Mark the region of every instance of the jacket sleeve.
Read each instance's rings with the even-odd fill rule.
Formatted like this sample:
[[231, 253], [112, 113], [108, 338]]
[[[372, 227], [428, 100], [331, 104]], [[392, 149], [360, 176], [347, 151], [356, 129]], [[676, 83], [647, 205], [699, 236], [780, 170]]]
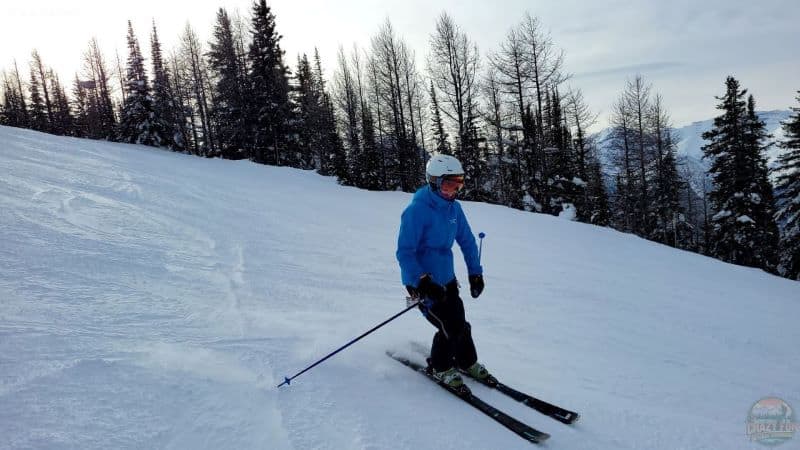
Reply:
[[423, 224], [413, 205], [406, 208], [402, 214], [396, 256], [401, 268], [401, 275], [403, 284], [407, 286], [417, 287], [420, 278], [423, 274], [423, 270], [417, 258], [417, 251], [422, 235], [422, 228]]
[[456, 240], [460, 247], [465, 260], [469, 275], [481, 275], [483, 271], [479, 258], [479, 252], [476, 241], [462, 208], [459, 205], [458, 212], [458, 228], [456, 236]]

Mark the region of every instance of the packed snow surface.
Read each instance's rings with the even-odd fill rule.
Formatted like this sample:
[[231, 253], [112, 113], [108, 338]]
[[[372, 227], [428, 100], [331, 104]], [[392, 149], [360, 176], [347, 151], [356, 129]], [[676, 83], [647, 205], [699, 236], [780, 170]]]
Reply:
[[[406, 306], [394, 253], [400, 214], [411, 195], [398, 192], [369, 192], [346, 187], [312, 172], [188, 156], [145, 147], [58, 137], [0, 126], [0, 449], [523, 449], [531, 445], [384, 354], [387, 348], [422, 360], [413, 343], [428, 344], [434, 330], [416, 310], [410, 312], [286, 386], [276, 389], [278, 383]], [[554, 449], [763, 449], [747, 440], [746, 419], [752, 405], [762, 397], [777, 396], [799, 409], [800, 283], [648, 242], [616, 231], [485, 204], [463, 202], [474, 231], [487, 232], [482, 251], [487, 289], [479, 299], [464, 298], [480, 358], [496, 376], [512, 386], [582, 413], [580, 423], [566, 426], [481, 386], [474, 386], [475, 394], [553, 437], [543, 447]], [[457, 275], [465, 281], [464, 265], [458, 253]], [[780, 448], [800, 448], [800, 435]]]

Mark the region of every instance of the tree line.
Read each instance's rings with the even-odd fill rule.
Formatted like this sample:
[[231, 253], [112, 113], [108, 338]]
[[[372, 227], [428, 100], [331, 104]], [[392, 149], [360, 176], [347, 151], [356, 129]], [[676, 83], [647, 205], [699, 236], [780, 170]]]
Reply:
[[528, 13], [509, 30], [497, 49], [484, 54], [446, 12], [436, 19], [422, 68], [414, 52], [387, 18], [365, 47], [340, 48], [332, 78], [326, 81], [319, 53], [298, 55], [294, 71], [286, 64], [274, 13], [264, 0], [256, 0], [247, 19], [219, 8], [210, 41], [205, 44], [189, 24], [182, 33], [178, 47], [165, 55], [154, 22], [149, 34], [149, 68], [132, 24], [127, 25], [127, 61], [108, 61], [92, 38], [68, 95], [58, 76], [34, 50], [28, 73], [21, 74], [16, 62], [3, 73], [0, 123], [57, 134], [147, 145], [207, 157], [250, 160], [257, 163], [306, 169], [337, 177], [340, 183], [366, 189], [413, 191], [424, 183], [424, 164], [432, 153], [452, 154], [461, 160], [468, 174], [463, 197], [610, 227], [678, 248], [682, 248], [800, 280], [800, 107], [784, 125], [783, 154], [771, 178], [764, 151], [774, 143], [755, 112], [755, 102], [732, 76], [727, 79], [712, 131], [705, 134], [704, 155], [712, 163], [708, 173], [697, 173], [676, 155], [677, 139], [662, 97], [639, 75], [629, 81], [612, 108], [610, 132], [603, 142], [589, 131], [598, 120], [579, 89], [572, 88], [563, 53], [539, 19]]

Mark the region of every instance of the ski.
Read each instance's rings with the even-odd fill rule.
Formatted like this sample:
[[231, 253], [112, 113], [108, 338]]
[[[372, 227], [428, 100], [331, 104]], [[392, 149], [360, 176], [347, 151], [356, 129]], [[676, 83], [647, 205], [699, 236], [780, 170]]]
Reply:
[[578, 421], [580, 417], [578, 413], [565, 409], [514, 389], [498, 381], [494, 376], [490, 375], [487, 379], [481, 380], [473, 378], [467, 372], [461, 371], [468, 377], [488, 387], [495, 389], [543, 414], [548, 416], [565, 424], [572, 424]]
[[463, 400], [526, 440], [532, 443], [538, 444], [543, 442], [551, 436], [519, 421], [485, 402], [473, 394], [466, 385], [462, 385], [459, 389], [454, 389], [441, 382], [434, 377], [427, 368], [406, 358], [394, 354], [394, 353], [387, 351], [387, 355], [408, 367], [424, 375], [444, 389]]
[[[566, 424], [573, 424], [579, 420], [580, 415], [576, 412], [565, 409], [514, 389], [500, 382], [493, 376], [485, 380], [480, 380], [472, 378], [467, 372], [462, 371], [463, 374], [488, 387], [495, 389], [525, 405], [547, 416]], [[417, 342], [412, 341], [411, 344], [413, 349], [427, 358], [428, 350], [425, 346]]]

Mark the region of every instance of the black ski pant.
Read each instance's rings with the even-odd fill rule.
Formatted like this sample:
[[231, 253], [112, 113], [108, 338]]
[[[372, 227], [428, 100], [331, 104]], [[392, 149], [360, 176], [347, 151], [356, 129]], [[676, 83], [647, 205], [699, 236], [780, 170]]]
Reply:
[[437, 302], [428, 310], [423, 310], [428, 321], [435, 326], [438, 330], [434, 336], [431, 351], [430, 363], [434, 370], [443, 371], [455, 366], [466, 370], [477, 361], [476, 349], [471, 334], [471, 326], [465, 319], [465, 313], [462, 300], [459, 295], [458, 281], [454, 280], [445, 286], [446, 290], [445, 300]]

